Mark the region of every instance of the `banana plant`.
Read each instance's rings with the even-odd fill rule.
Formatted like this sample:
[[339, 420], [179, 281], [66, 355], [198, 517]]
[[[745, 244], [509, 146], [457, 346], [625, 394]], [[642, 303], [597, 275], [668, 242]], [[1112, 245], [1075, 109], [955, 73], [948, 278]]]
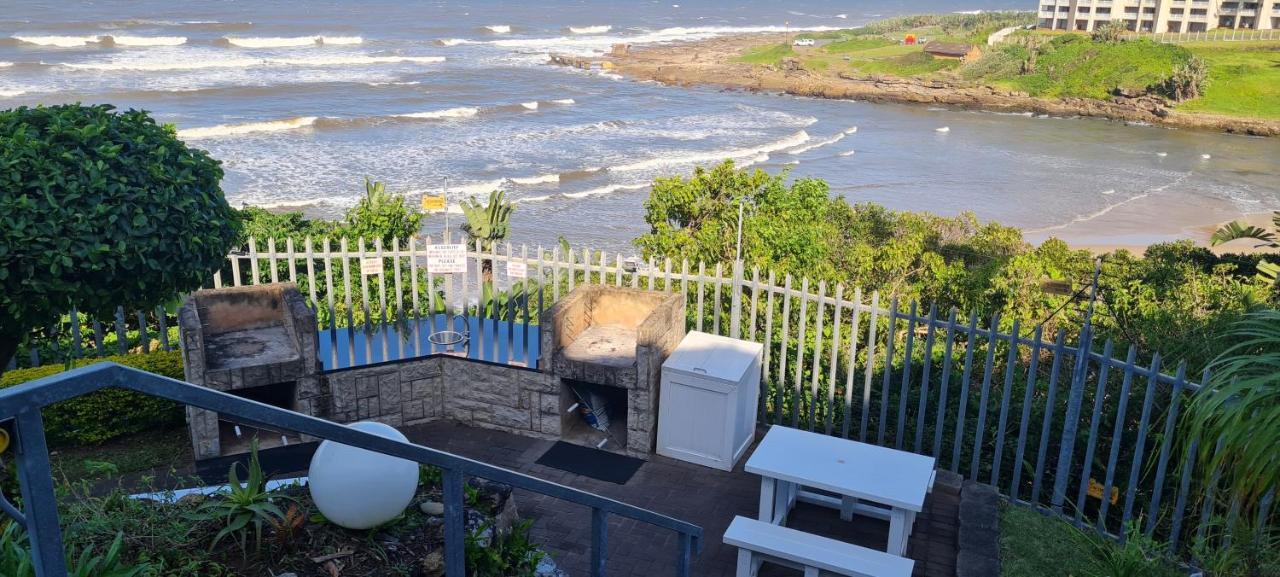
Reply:
[[[1210, 240], [1213, 246], [1240, 239], [1249, 239], [1259, 242], [1254, 248], [1261, 248], [1280, 249], [1280, 211], [1275, 211], [1272, 218], [1273, 230], [1269, 231], [1263, 228], [1246, 224], [1238, 221], [1229, 223], [1218, 229], [1212, 236]], [[1260, 261], [1257, 267], [1259, 277], [1274, 285], [1280, 278], [1280, 264], [1267, 261]]]
[[[482, 204], [473, 197], [460, 204], [466, 221], [461, 228], [473, 245], [478, 242], [481, 251], [489, 251], [494, 243], [507, 239], [509, 231], [510, 217], [515, 205], [505, 199], [505, 191], [496, 190], [490, 193], [487, 203]], [[492, 280], [492, 263], [486, 260], [483, 265], [483, 272], [486, 283]]]

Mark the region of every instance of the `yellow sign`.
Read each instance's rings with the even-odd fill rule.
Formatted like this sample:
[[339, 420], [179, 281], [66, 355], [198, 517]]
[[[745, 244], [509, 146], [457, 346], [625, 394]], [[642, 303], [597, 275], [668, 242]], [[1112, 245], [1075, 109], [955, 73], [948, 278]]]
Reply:
[[[1088, 482], [1087, 494], [1091, 497], [1097, 499], [1101, 499], [1103, 491], [1103, 486], [1096, 479], [1090, 478]], [[1117, 487], [1111, 487], [1110, 496], [1109, 500], [1111, 504], [1117, 504], [1119, 492]]]
[[4, 429], [0, 427], [0, 453], [4, 453], [7, 449], [9, 445], [10, 441], [8, 432]]
[[421, 209], [425, 212], [443, 211], [445, 208], [445, 197], [442, 195], [438, 196], [434, 195], [423, 195], [421, 199]]

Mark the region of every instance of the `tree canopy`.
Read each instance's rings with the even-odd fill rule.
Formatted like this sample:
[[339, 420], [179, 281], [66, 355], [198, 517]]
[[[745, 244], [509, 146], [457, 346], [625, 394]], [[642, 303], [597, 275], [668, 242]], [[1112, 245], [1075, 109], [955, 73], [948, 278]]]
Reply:
[[201, 285], [222, 262], [237, 237], [239, 223], [219, 187], [223, 174], [220, 164], [203, 151], [186, 147], [171, 127], [158, 125], [145, 111], [116, 112], [110, 105], [83, 106], [76, 104], [0, 111], [0, 193], [0, 355], [2, 366], [29, 330], [54, 322], [73, 307], [82, 312], [106, 317], [118, 306], [147, 309]]
[[[948, 218], [921, 212], [894, 211], [874, 204], [853, 205], [832, 195], [824, 181], [738, 169], [729, 161], [711, 168], [698, 168], [690, 177], [658, 178], [645, 205], [645, 219], [651, 230], [634, 241], [647, 257], [730, 263], [735, 257], [739, 204], [743, 205], [742, 255], [746, 266], [777, 274], [780, 282], [785, 275], [881, 292], [881, 301], [936, 303], [942, 312], [952, 307], [987, 318], [999, 313], [1006, 329], [1017, 319], [1025, 330], [1042, 324], [1048, 336], [1058, 329], [1079, 330], [1096, 256], [1053, 238], [1034, 247], [1016, 228], [978, 220], [971, 212]], [[1280, 300], [1268, 282], [1255, 278], [1261, 257], [1237, 255], [1220, 256], [1187, 241], [1152, 245], [1141, 258], [1122, 250], [1105, 256], [1094, 323], [1102, 336], [1188, 360], [1193, 369], [1203, 367], [1229, 344], [1216, 337], [1248, 311]]]

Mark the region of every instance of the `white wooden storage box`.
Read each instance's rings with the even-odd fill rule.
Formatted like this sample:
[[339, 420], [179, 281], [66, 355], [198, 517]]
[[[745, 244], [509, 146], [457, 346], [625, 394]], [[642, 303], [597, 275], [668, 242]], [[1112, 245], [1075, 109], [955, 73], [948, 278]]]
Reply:
[[661, 455], [724, 470], [732, 470], [736, 462], [753, 442], [758, 402], [763, 348], [762, 344], [691, 331], [663, 364], [658, 425], [657, 452]]

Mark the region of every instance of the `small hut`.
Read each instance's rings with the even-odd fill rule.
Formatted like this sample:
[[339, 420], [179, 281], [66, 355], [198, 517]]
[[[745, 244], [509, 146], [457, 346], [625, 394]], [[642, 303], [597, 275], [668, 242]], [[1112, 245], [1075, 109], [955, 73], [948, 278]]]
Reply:
[[931, 41], [924, 45], [923, 51], [937, 58], [954, 59], [963, 61], [981, 58], [982, 52], [976, 45], [972, 45], [955, 43], [946, 43], [935, 41]]

